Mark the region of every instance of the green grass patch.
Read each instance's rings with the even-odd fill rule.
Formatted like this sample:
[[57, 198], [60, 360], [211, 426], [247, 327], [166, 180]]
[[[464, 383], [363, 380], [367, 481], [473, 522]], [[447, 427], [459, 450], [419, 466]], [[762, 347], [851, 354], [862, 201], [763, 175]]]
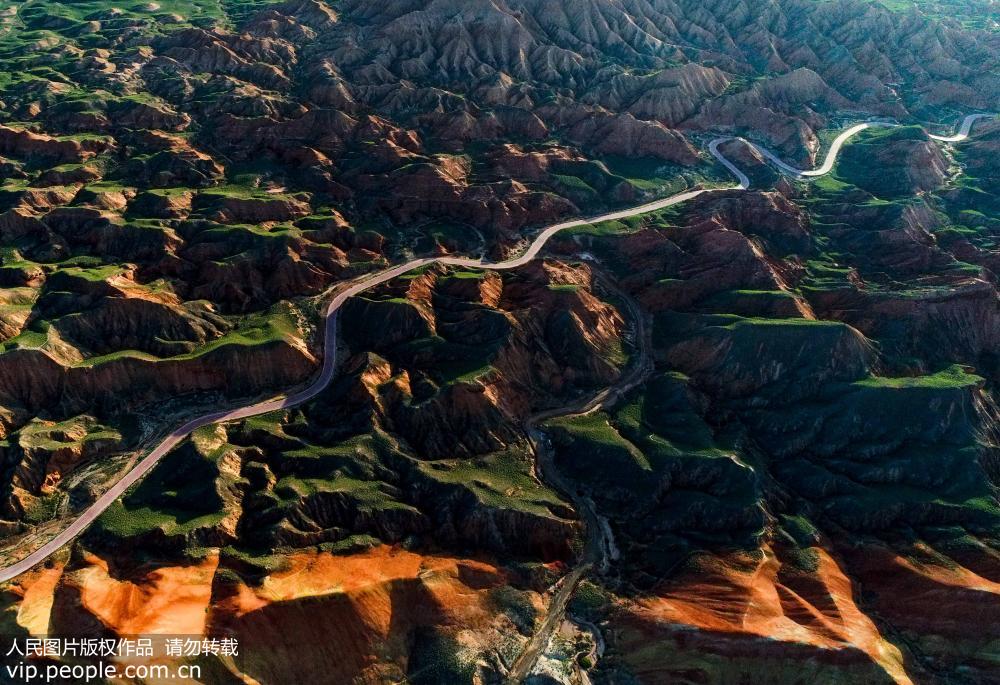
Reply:
[[956, 364], [933, 374], [907, 377], [892, 377], [872, 376], [855, 382], [855, 386], [899, 389], [908, 388], [937, 389], [959, 389], [982, 385], [985, 381], [983, 378], [967, 371], [965, 367]]

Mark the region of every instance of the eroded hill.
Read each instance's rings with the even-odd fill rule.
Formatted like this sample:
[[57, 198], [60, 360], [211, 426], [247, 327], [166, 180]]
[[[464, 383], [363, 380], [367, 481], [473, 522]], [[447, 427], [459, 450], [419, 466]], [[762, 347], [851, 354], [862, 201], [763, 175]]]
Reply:
[[[753, 180], [751, 191], [718, 190], [664, 211], [560, 232], [539, 259], [507, 272], [435, 266], [409, 272], [348, 300], [339, 314], [337, 375], [319, 395], [300, 406], [197, 430], [57, 558], [5, 587], [5, 634], [236, 634], [249, 656], [238, 664], [213, 663], [213, 683], [240, 671], [262, 682], [500, 682], [553, 610], [562, 579], [582, 568], [566, 619], [533, 670], [569, 682], [739, 682], [750, 676], [768, 682], [990, 683], [1000, 638], [997, 433], [997, 123], [977, 122], [972, 139], [950, 148], [927, 138], [961, 113], [998, 105], [998, 36], [987, 21], [948, 21], [862, 2], [502, 2], [68, 3], [0, 3], [0, 425], [0, 515], [8, 560], [22, 554], [92, 502], [138, 451], [189, 416], [302, 387], [321, 366], [321, 309], [336, 288], [416, 254], [514, 255], [542, 225], [730, 179], [703, 151], [716, 134], [750, 134], [796, 165], [808, 165], [840, 123], [877, 115], [914, 124], [865, 132], [846, 146], [832, 174], [807, 184], [783, 178], [739, 141], [722, 148]], [[619, 384], [593, 412], [579, 409]]]

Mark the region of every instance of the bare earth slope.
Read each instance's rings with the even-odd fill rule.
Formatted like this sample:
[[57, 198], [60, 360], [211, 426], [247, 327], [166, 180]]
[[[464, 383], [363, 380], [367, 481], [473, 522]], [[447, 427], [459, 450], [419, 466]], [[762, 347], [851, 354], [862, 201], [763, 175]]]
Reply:
[[515, 677], [545, 683], [991, 683], [1000, 654], [1000, 509], [997, 498], [998, 211], [998, 38], [988, 16], [971, 5], [947, 19], [939, 2], [912, 11], [866, 2], [481, 1], [68, 3], [0, 3], [0, 532], [4, 545], [4, 635], [177, 633], [240, 638], [244, 659], [202, 659], [207, 682], [492, 683]]

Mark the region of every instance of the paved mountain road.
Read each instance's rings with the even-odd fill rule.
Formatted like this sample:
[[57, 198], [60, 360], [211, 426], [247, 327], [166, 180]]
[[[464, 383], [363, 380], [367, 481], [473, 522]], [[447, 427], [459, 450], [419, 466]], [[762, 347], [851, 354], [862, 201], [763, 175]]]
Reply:
[[[587, 415], [612, 405], [641, 383], [652, 369], [651, 346], [641, 310], [625, 293], [619, 292], [629, 310], [637, 329], [638, 359], [631, 370], [614, 384], [598, 392], [589, 399], [567, 406], [545, 411], [529, 418], [524, 424], [536, 458], [536, 466], [540, 479], [571, 500], [585, 523], [586, 536], [584, 550], [576, 565], [559, 580], [549, 601], [544, 618], [511, 666], [505, 680], [508, 685], [520, 684], [531, 674], [557, 628], [565, 618], [568, 605], [581, 581], [597, 566], [602, 574], [607, 570], [614, 547], [606, 521], [602, 520], [592, 500], [577, 490], [555, 467], [551, 445], [537, 425], [552, 418]], [[873, 126], [894, 126], [890, 123], [870, 122], [849, 128], [835, 139], [823, 165], [813, 173], [800, 171], [782, 162], [766, 149], [741, 138], [724, 137], [712, 140], [709, 144], [710, 153], [738, 179], [740, 189], [748, 189], [751, 184], [749, 177], [718, 151], [719, 146], [728, 141], [738, 140], [756, 149], [786, 172], [799, 177], [819, 176], [832, 170], [836, 156], [845, 141], [859, 132]], [[935, 138], [951, 142], [965, 139], [973, 122], [984, 115], [974, 115], [966, 118], [961, 129], [965, 137]]]
[[[0, 582], [10, 580], [42, 562], [84, 530], [130, 487], [150, 471], [158, 461], [193, 431], [206, 425], [250, 417], [303, 403], [319, 394], [332, 379], [336, 366], [337, 312], [347, 299], [412, 270], [432, 264], [452, 265], [468, 268], [503, 270], [517, 268], [534, 259], [552, 236], [563, 230], [588, 224], [621, 219], [655, 211], [681, 203], [715, 190], [699, 189], [686, 192], [631, 208], [607, 213], [594, 217], [567, 221], [547, 227], [538, 234], [522, 255], [500, 262], [454, 257], [419, 258], [360, 279], [337, 293], [325, 310], [324, 362], [320, 375], [308, 386], [299, 392], [227, 411], [213, 412], [191, 420], [169, 434], [129, 472], [85, 510], [77, 519], [47, 542], [24, 558], [0, 570]], [[785, 172], [797, 177], [819, 176], [831, 170], [841, 147], [850, 137], [869, 127], [893, 125], [881, 122], [868, 122], [848, 128], [835, 139], [822, 166], [812, 171], [803, 171], [786, 164], [765, 148], [756, 144], [748, 143]], [[710, 153], [738, 178], [740, 184], [728, 189], [746, 190], [750, 184], [746, 175], [720, 153], [718, 148], [721, 143], [736, 138], [719, 138], [709, 144]], [[957, 142], [966, 139], [974, 122], [991, 115], [976, 114], [965, 117], [957, 134], [949, 137], [930, 136], [935, 139], [947, 142]]]
[[981, 113], [965, 116], [957, 133], [950, 136], [945, 136], [929, 134], [930, 139], [946, 142], [960, 142], [967, 139], [971, 130], [972, 126], [977, 120], [991, 118], [997, 116], [995, 113]]

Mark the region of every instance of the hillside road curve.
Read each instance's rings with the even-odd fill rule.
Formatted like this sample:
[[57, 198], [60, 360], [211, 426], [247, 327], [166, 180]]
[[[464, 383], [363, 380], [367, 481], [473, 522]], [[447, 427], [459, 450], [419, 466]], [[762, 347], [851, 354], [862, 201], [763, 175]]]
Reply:
[[[737, 177], [739, 185], [718, 189], [695, 189], [634, 207], [591, 217], [562, 222], [543, 229], [532, 241], [522, 254], [502, 262], [492, 262], [479, 259], [455, 257], [433, 257], [419, 258], [359, 279], [336, 294], [325, 309], [323, 367], [315, 380], [300, 391], [231, 410], [212, 412], [188, 421], [167, 435], [127, 473], [66, 527], [41, 546], [20, 560], [0, 570], [0, 582], [8, 581], [38, 565], [77, 536], [92, 523], [117, 499], [155, 467], [158, 462], [194, 430], [207, 425], [251, 417], [300, 404], [318, 395], [330, 383], [336, 369], [337, 312], [349, 298], [415, 269], [434, 264], [451, 265], [466, 268], [501, 270], [517, 268], [536, 258], [547, 242], [560, 231], [589, 224], [622, 219], [660, 210], [690, 200], [703, 194], [723, 190], [747, 190], [750, 180], [718, 150], [719, 144], [732, 138], [714, 140], [709, 146], [711, 155]], [[893, 125], [881, 122], [866, 122], [847, 129], [835, 139], [822, 165], [815, 170], [805, 171], [790, 166], [762, 146], [747, 142], [785, 173], [801, 178], [820, 176], [831, 171], [842, 146], [849, 138], [870, 127]], [[931, 136], [935, 141], [956, 142], [966, 139], [975, 121], [994, 115], [976, 114], [965, 118], [957, 134], [951, 137]]]

